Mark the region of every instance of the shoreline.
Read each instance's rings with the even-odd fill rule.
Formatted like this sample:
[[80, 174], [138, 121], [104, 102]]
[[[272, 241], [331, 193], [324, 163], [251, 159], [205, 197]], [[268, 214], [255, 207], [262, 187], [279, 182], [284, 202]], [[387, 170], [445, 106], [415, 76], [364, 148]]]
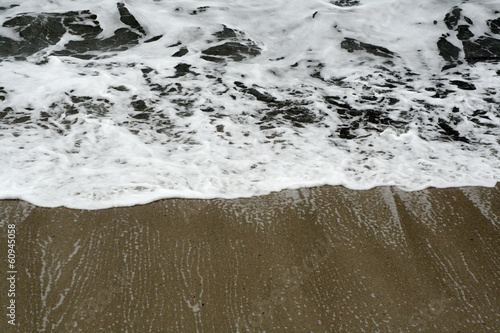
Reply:
[[[379, 187], [369, 190], [352, 190], [339, 186], [326, 186], [284, 191], [256, 197], [236, 199], [165, 199], [143, 205], [95, 210], [37, 207], [19, 200], [0, 200], [1, 242], [6, 245], [8, 224], [16, 224], [16, 327], [8, 325], [5, 316], [0, 325], [1, 332], [49, 331], [54, 332], [116, 332], [125, 330], [147, 332], [255, 332], [268, 331], [313, 332], [336, 331], [499, 331], [498, 316], [499, 247], [500, 187], [498, 183], [495, 187], [433, 188], [408, 193], [392, 187]], [[0, 285], [2, 294], [9, 288], [5, 279]], [[1, 266], [7, 268], [7, 252], [4, 253]]]
[[[500, 187], [500, 181], [496, 181], [494, 185], [468, 185], [446, 186], [428, 186], [409, 189], [394, 185], [377, 185], [370, 187], [351, 188], [344, 184], [337, 184], [333, 185], [321, 183], [318, 186], [316, 183], [307, 185], [300, 185], [252, 194], [237, 196], [203, 196], [177, 195], [161, 196], [159, 194], [157, 199], [149, 199], [141, 201], [136, 201], [132, 204], [119, 203], [112, 205], [110, 204], [95, 206], [95, 208], [86, 208], [90, 205], [88, 201], [84, 201], [84, 204], [80, 204], [73, 206], [62, 204], [58, 206], [41, 204], [39, 199], [31, 200], [23, 198], [0, 198], [0, 202], [19, 201], [40, 208], [57, 209], [61, 208], [63, 209], [89, 211], [126, 208], [138, 206], [144, 206], [152, 204], [158, 201], [179, 200], [202, 200], [206, 201], [215, 200], [236, 200], [249, 199], [269, 196], [278, 195], [282, 192], [304, 190], [312, 190], [324, 187], [338, 187], [350, 191], [371, 191], [378, 188], [389, 188], [406, 193], [411, 193], [429, 190], [457, 189], [478, 188], [492, 189]], [[123, 202], [127, 200], [120, 200], [117, 202]]]

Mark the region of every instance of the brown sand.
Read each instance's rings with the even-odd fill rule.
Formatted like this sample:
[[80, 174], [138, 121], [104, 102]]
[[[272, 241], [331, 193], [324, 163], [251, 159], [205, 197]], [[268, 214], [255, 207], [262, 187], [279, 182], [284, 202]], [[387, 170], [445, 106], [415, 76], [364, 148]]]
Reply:
[[[500, 332], [499, 271], [500, 188], [431, 189], [417, 192], [405, 192], [387, 187], [355, 192], [338, 186], [285, 191], [261, 197], [232, 200], [162, 200], [148, 205], [95, 211], [39, 208], [20, 201], [1, 201], [0, 211], [3, 271], [7, 271], [7, 223], [15, 223], [17, 227], [16, 327], [8, 325], [5, 314], [0, 325], [0, 332], [359, 332]], [[2, 310], [7, 314], [7, 280], [1, 279]]]

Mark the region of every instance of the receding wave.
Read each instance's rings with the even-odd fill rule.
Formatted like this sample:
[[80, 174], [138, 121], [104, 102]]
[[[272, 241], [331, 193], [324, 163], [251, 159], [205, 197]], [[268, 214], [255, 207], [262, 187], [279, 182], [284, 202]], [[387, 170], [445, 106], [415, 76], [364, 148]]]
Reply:
[[387, 0], [211, 1], [200, 7], [200, 1], [129, 1], [115, 3], [103, 0], [43, 2], [31, 0], [0, 2], [0, 198], [20, 198], [39, 205], [94, 209], [144, 203], [167, 197], [228, 198], [258, 195], [289, 188], [329, 184], [361, 189], [390, 184], [409, 191], [427, 187], [494, 186], [500, 178], [500, 36], [500, 4], [496, 1]]

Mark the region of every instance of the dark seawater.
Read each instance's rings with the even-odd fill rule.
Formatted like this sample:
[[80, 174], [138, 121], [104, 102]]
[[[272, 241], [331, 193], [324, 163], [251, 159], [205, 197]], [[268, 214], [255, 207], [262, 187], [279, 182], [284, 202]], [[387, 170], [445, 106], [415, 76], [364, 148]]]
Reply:
[[137, 204], [169, 197], [211, 198], [252, 196], [288, 188], [329, 184], [362, 189], [391, 184], [410, 191], [427, 187], [494, 186], [500, 178], [500, 1], [385, 0], [209, 1], [197, 1], [43, 1], [0, 1], [0, 198], [20, 198], [42, 206], [63, 206], [92, 209]]

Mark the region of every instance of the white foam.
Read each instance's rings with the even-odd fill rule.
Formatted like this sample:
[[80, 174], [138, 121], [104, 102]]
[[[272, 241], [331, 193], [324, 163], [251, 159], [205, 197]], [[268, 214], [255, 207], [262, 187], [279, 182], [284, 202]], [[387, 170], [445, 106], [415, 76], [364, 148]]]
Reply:
[[[428, 187], [475, 186], [494, 186], [500, 178], [498, 96], [494, 105], [482, 99], [487, 90], [500, 90], [500, 84], [493, 63], [462, 67], [474, 80], [477, 90], [460, 92], [443, 99], [435, 99], [424, 88], [434, 86], [438, 80], [462, 79], [460, 75], [440, 72], [444, 63], [435, 44], [443, 30], [442, 18], [457, 1], [365, 0], [357, 7], [338, 7], [325, 0], [275, 1], [149, 1], [126, 1], [127, 7], [144, 27], [149, 37], [164, 34], [160, 41], [138, 45], [122, 52], [109, 52], [110, 58], [90, 61], [67, 57], [50, 56], [44, 65], [35, 64], [48, 54], [41, 52], [24, 61], [5, 61], [0, 63], [0, 84], [8, 93], [0, 108], [14, 108], [12, 112], [32, 117], [30, 121], [18, 123], [0, 122], [0, 199], [19, 198], [41, 206], [95, 209], [140, 204], [167, 197], [208, 198], [248, 197], [285, 189], [328, 184], [363, 189], [384, 185], [393, 185], [406, 190], [416, 190]], [[362, 127], [357, 130], [358, 139], [340, 139], [336, 133], [344, 123], [336, 110], [323, 102], [325, 95], [338, 96], [360, 111], [375, 107], [358, 99], [366, 92], [380, 98], [396, 97], [399, 101], [389, 115], [394, 120], [405, 120], [406, 126], [380, 127], [377, 131]], [[405, 68], [419, 74], [418, 78], [385, 92], [365, 89], [384, 80], [367, 77], [381, 61], [365, 53], [350, 54], [339, 46], [345, 36], [384, 47], [397, 53], [392, 71], [404, 73]], [[121, 25], [114, 2], [94, 0], [83, 3], [66, 0], [47, 2], [27, 0], [20, 6], [0, 12], [1, 21], [24, 12], [59, 12], [88, 9], [97, 15], [103, 29], [102, 37], [109, 37]], [[221, 65], [200, 59], [201, 51], [213, 45], [213, 33], [222, 29], [222, 24], [241, 31], [263, 50], [257, 57]], [[265, 104], [235, 88], [233, 81], [239, 81], [249, 87], [254, 86], [278, 99], [303, 103], [319, 121], [299, 127], [279, 117], [270, 122], [274, 128], [262, 129], [262, 118], [270, 112]], [[457, 141], [442, 141], [434, 128], [438, 118], [453, 119], [453, 106], [460, 106], [462, 119], [455, 126], [461, 135], [471, 139], [470, 145]], [[183, 89], [161, 96], [149, 87], [140, 69], [153, 68], [149, 79], [162, 86], [181, 84]], [[133, 120], [132, 96], [145, 101], [153, 110], [148, 121]], [[483, 21], [498, 4], [491, 2], [476, 2], [465, 5]], [[85, 108], [78, 106], [78, 114], [68, 114], [62, 104], [73, 105], [71, 96], [91, 96], [93, 104]], [[188, 63], [197, 74], [171, 79], [179, 62]], [[484, 111], [489, 126], [479, 126], [466, 118], [478, 109]], [[319, 63], [324, 80], [344, 78], [345, 86], [331, 84], [310, 75]], [[190, 99], [189, 116], [182, 114], [187, 111], [177, 103], [177, 99]], [[181, 58], [170, 57], [182, 46], [188, 47], [189, 53]], [[43, 112], [52, 114], [44, 127], [38, 126]], [[201, 5], [212, 7], [197, 15], [188, 14]], [[16, 32], [2, 28], [0, 34], [13, 37]], [[435, 106], [436, 110], [422, 109], [422, 101]], [[206, 77], [206, 73], [221, 78], [221, 83]], [[201, 111], [208, 106], [215, 108], [214, 114]], [[294, 89], [301, 92], [300, 98], [290, 94]], [[477, 24], [475, 34], [487, 26]], [[112, 89], [123, 85], [128, 91]], [[183, 44], [178, 47], [167, 47], [178, 42]]]

